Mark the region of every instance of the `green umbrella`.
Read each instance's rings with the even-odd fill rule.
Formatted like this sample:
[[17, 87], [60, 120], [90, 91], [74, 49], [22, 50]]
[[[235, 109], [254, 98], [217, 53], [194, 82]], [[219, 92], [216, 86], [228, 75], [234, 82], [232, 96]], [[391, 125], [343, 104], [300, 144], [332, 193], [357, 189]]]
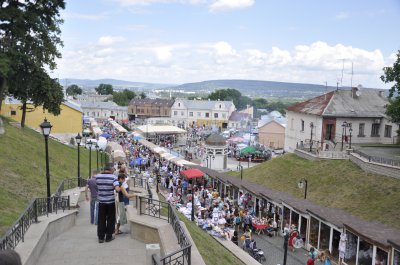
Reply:
[[241, 154], [254, 153], [257, 149], [253, 146], [250, 146], [246, 147], [240, 150], [240, 152]]

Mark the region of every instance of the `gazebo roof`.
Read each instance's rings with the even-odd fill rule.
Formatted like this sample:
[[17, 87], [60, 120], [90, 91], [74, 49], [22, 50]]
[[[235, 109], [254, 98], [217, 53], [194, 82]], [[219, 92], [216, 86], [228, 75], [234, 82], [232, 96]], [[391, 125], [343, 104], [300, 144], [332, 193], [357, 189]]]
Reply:
[[215, 133], [211, 135], [205, 140], [206, 145], [221, 146], [225, 146], [226, 144], [226, 139], [222, 136], [218, 134]]

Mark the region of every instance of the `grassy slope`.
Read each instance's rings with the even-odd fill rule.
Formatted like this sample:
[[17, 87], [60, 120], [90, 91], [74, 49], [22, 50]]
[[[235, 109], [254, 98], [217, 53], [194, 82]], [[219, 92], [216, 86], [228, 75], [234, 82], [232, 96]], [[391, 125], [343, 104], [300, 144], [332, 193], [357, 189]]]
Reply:
[[[293, 154], [289, 154], [266, 162], [252, 168], [244, 170], [243, 175], [244, 179], [263, 185], [270, 188], [288, 193], [300, 198], [304, 197], [304, 190], [300, 190], [297, 185], [300, 179], [304, 177], [308, 180], [308, 190], [307, 199], [324, 206], [338, 208], [342, 209], [357, 216], [367, 220], [377, 220], [390, 226], [400, 229], [399, 215], [400, 211], [400, 180], [388, 177], [367, 173], [362, 170], [350, 161], [337, 160], [319, 161], [311, 161], [300, 158]], [[237, 172], [231, 174], [239, 175]]]
[[[0, 237], [6, 230], [19, 216], [27, 206], [30, 200], [35, 197], [46, 197], [45, 159], [45, 148], [44, 139], [42, 135], [28, 128], [20, 129], [14, 127], [8, 124], [8, 120], [3, 118], [5, 129], [5, 134], [0, 136]], [[77, 173], [77, 149], [49, 140], [50, 173], [51, 177], [51, 192], [53, 192], [63, 179], [76, 177]], [[81, 149], [81, 176], [86, 177], [88, 173], [88, 151], [85, 149]], [[95, 165], [96, 159], [95, 152], [92, 152], [92, 169]]]
[[[204, 260], [207, 265], [221, 264], [240, 265], [245, 264], [235, 256], [224, 247], [210, 235], [206, 232], [201, 229], [193, 222], [188, 219], [182, 214], [178, 212], [179, 219], [184, 222], [191, 236]], [[166, 202], [165, 198], [161, 195], [159, 195], [159, 200]]]

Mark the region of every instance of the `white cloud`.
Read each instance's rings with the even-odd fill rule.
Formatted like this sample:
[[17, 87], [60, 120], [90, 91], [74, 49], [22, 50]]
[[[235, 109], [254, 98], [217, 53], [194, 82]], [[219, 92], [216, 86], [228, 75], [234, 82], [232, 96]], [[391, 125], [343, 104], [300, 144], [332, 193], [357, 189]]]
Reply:
[[239, 9], [249, 7], [253, 5], [254, 4], [254, 0], [214, 0], [216, 1], [209, 6], [209, 10], [212, 12], [224, 11], [228, 10]]
[[97, 21], [106, 19], [110, 16], [108, 14], [104, 13], [92, 14], [80, 13], [64, 11], [62, 13], [62, 17], [65, 19], [71, 18], [72, 19], [79, 19], [93, 21]]
[[350, 14], [347, 12], [343, 11], [341, 12], [337, 14], [336, 14], [335, 18], [339, 20], [343, 20], [348, 18]]
[[228, 42], [224, 41], [213, 43], [176, 43], [168, 44], [155, 41], [148, 41], [134, 42], [125, 40], [124, 45], [118, 45], [118, 37], [111, 37], [107, 36], [98, 41], [105, 45], [94, 44], [63, 51], [63, 58], [58, 61], [60, 79], [64, 77], [87, 78], [93, 79], [100, 78], [115, 78], [136, 81], [171, 83], [180, 83], [216, 79], [250, 79], [323, 84], [327, 81], [329, 85], [335, 85], [342, 72], [343, 63], [341, 59], [345, 59], [344, 68], [343, 85], [348, 86], [351, 81], [351, 63], [354, 69], [353, 84], [361, 84], [366, 87], [385, 87], [379, 78], [385, 65], [392, 64], [396, 55], [384, 58], [380, 50], [370, 51], [340, 44], [332, 45], [319, 41], [306, 45], [298, 45], [289, 50], [276, 47], [272, 47], [268, 49], [238, 49]]
[[190, 4], [194, 5], [198, 4], [202, 4], [207, 2], [207, 0], [114, 0], [117, 2], [121, 5], [124, 6], [144, 6], [158, 3], [167, 4], [173, 3]]
[[103, 46], [110, 46], [123, 41], [126, 40], [122, 37], [118, 36], [101, 36], [98, 41], [98, 45]]

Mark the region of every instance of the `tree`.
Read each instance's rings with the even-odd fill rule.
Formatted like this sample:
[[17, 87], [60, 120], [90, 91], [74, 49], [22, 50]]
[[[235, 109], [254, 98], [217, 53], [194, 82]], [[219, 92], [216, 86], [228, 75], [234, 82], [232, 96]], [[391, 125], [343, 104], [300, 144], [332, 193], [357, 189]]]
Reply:
[[95, 88], [95, 91], [100, 95], [112, 95], [113, 93], [113, 88], [111, 84], [100, 84], [99, 86]]
[[142, 91], [139, 95], [139, 96], [141, 99], [145, 99], [147, 97], [145, 93], [143, 92]]
[[136, 97], [136, 93], [127, 89], [122, 90], [124, 91], [118, 92], [114, 92], [113, 95], [113, 101], [117, 104], [121, 106], [128, 106], [130, 101], [134, 98]]
[[69, 86], [68, 86], [66, 90], [66, 94], [71, 96], [80, 95], [82, 94], [82, 90], [78, 85], [74, 84]]
[[386, 113], [390, 118], [392, 122], [396, 123], [400, 123], [400, 49], [397, 54], [397, 58], [392, 67], [384, 67], [383, 70], [384, 74], [381, 76], [381, 80], [385, 83], [394, 82], [393, 86], [389, 89], [389, 103], [386, 107]]
[[64, 0], [28, 0], [24, 1], [6, 0], [0, 0], [0, 8], [0, 48], [2, 56], [0, 58], [0, 98], [3, 98], [7, 87], [10, 95], [22, 101], [22, 109], [23, 113], [21, 121], [21, 127], [24, 127], [28, 101], [32, 103], [35, 107], [40, 106], [52, 113], [58, 115], [60, 111], [60, 105], [63, 100], [63, 96], [61, 87], [55, 80], [50, 78], [45, 69], [54, 70], [56, 66], [55, 59], [61, 57], [57, 47], [62, 46], [62, 42], [59, 36], [61, 32], [59, 27], [62, 22], [60, 18], [60, 9], [65, 9], [65, 4]]

